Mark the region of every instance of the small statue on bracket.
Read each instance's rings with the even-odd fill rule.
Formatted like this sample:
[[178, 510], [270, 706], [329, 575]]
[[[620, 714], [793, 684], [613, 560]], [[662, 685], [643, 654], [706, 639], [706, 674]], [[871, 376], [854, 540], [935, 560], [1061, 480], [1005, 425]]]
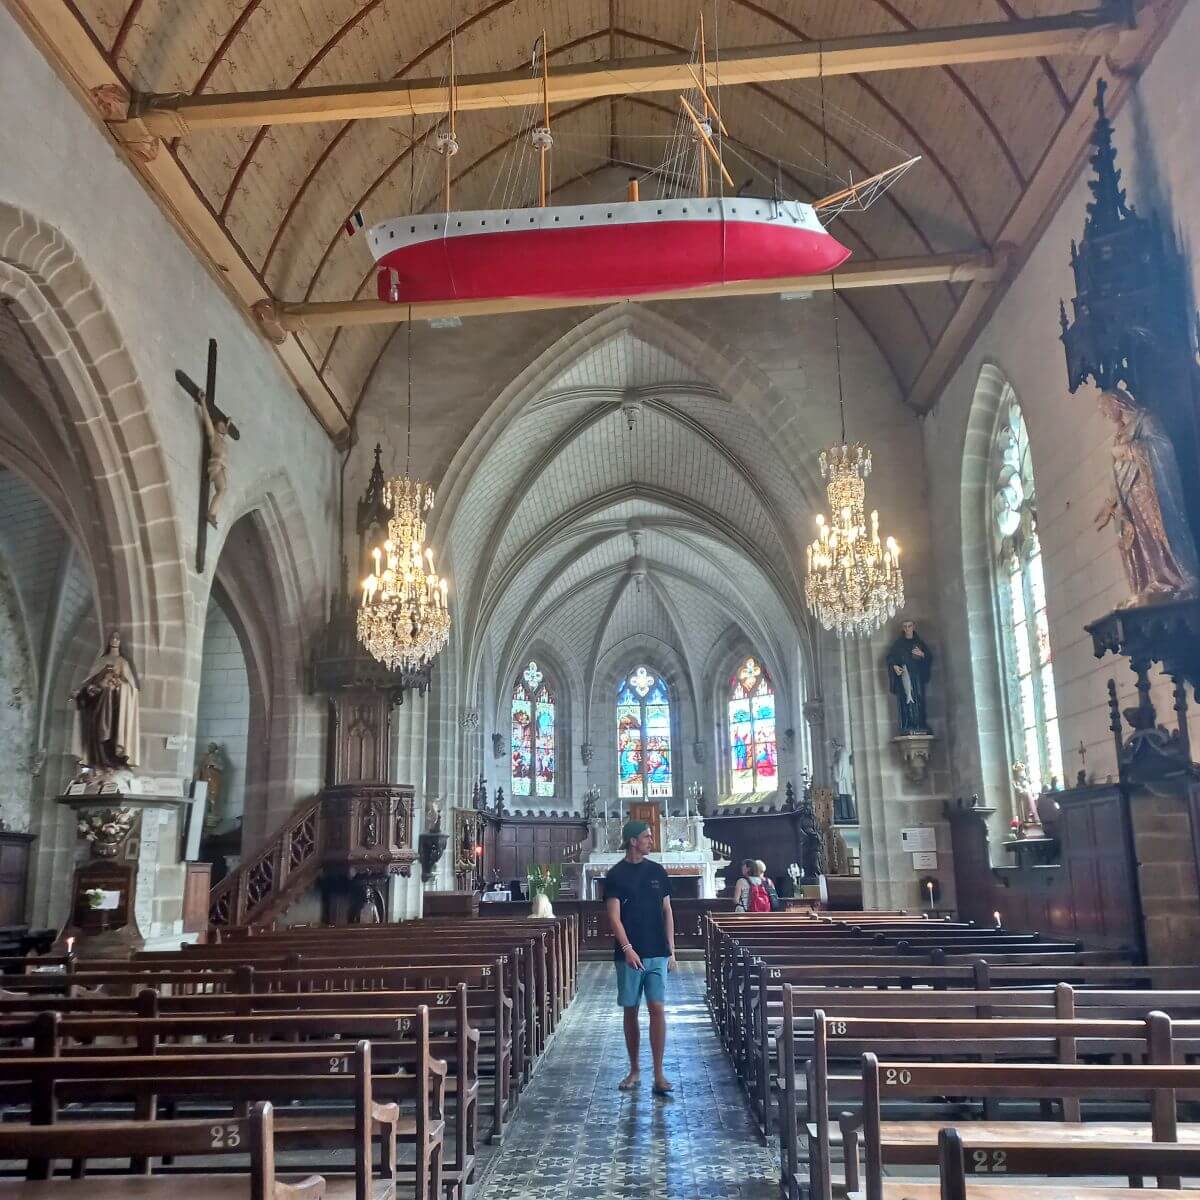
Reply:
[[1037, 838], [1045, 836], [1038, 811], [1038, 801], [1034, 786], [1025, 763], [1018, 761], [1013, 764], [1011, 770], [1011, 781], [1017, 809], [1017, 818], [1019, 822], [1018, 836], [1022, 838]]

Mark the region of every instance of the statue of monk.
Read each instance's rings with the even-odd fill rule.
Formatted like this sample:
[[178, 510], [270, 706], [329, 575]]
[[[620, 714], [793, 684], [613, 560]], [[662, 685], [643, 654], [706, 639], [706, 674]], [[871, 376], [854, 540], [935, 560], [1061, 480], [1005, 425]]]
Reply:
[[99, 770], [110, 770], [137, 766], [140, 755], [139, 691], [130, 665], [120, 652], [121, 638], [115, 630], [109, 637], [106, 652], [98, 657], [89, 675], [69, 697], [76, 710], [72, 752], [84, 766]]

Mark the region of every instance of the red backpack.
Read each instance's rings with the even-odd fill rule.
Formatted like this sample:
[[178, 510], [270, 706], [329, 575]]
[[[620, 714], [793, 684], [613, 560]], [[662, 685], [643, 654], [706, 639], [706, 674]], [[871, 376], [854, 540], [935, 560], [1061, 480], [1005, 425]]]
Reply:
[[748, 910], [750, 912], [771, 912], [772, 908], [769, 893], [764, 883], [755, 884], [751, 882]]

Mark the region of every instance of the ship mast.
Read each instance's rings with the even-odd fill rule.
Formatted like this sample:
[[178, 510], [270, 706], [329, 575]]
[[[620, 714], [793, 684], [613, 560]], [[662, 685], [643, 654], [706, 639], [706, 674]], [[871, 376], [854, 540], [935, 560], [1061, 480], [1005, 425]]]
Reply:
[[708, 92], [707, 81], [707, 70], [703, 13], [699, 13], [699, 40], [700, 74], [689, 66], [689, 71], [699, 91], [705, 116], [701, 117], [683, 95], [679, 96], [681, 105], [694, 127], [698, 138], [702, 144], [698, 162], [698, 185], [700, 198], [708, 197], [709, 192], [709, 168], [708, 155], [712, 158], [728, 186], [735, 187], [734, 181], [725, 167], [720, 154], [712, 138], [712, 130], [714, 121], [724, 137], [729, 135], [720, 115]]
[[458, 153], [459, 145], [456, 134], [456, 90], [455, 39], [452, 31], [449, 46], [450, 57], [447, 101], [448, 105], [448, 118], [447, 129], [439, 133], [437, 140], [437, 151], [444, 157], [444, 187], [445, 209], [448, 213], [451, 208], [451, 158]]
[[532, 143], [539, 153], [539, 207], [546, 207], [548, 199], [548, 155], [553, 146], [553, 138], [550, 127], [548, 52], [546, 34], [543, 29], [540, 40], [542, 60], [541, 64], [543, 124], [532, 132]]

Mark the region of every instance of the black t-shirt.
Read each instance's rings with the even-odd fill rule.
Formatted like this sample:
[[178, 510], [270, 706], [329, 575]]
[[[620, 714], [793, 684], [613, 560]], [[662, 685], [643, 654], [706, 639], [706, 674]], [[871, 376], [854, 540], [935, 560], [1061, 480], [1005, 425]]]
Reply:
[[[664, 868], [658, 863], [646, 858], [636, 864], [623, 859], [611, 867], [605, 878], [605, 900], [616, 898], [620, 901], [620, 920], [633, 947], [640, 958], [669, 957], [670, 951], [664, 926], [663, 901], [669, 898], [669, 878]], [[619, 946], [614, 944], [614, 961], [624, 961], [624, 956]]]

